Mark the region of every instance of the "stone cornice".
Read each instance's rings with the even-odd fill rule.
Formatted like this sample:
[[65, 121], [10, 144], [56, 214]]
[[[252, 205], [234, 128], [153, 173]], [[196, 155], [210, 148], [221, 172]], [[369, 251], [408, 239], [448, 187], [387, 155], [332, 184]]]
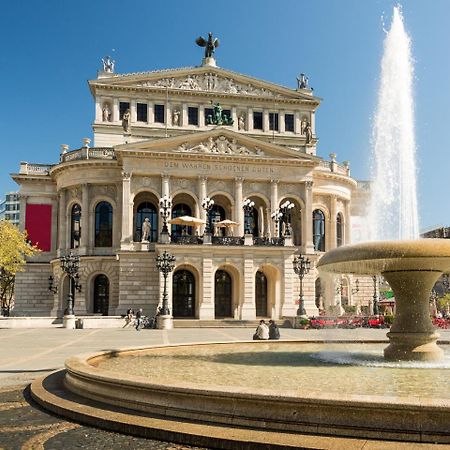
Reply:
[[352, 189], [355, 189], [357, 185], [357, 181], [354, 179], [346, 175], [340, 174], [333, 172], [315, 171], [314, 174], [314, 180], [332, 180], [343, 184], [347, 184], [351, 186]]

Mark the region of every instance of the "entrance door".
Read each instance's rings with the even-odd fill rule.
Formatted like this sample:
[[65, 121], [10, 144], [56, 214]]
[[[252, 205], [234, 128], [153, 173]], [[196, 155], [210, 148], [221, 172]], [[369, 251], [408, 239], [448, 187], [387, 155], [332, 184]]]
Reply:
[[264, 273], [258, 270], [255, 277], [255, 294], [256, 316], [259, 317], [268, 317], [267, 298], [267, 279]]
[[105, 316], [108, 315], [109, 303], [109, 280], [105, 275], [101, 274], [96, 277], [94, 281], [94, 302], [93, 313], [100, 313]]
[[221, 270], [217, 270], [215, 276], [215, 318], [227, 318], [232, 317], [232, 283], [231, 276], [225, 271]]
[[179, 270], [173, 274], [173, 292], [172, 296], [173, 300], [173, 316], [176, 318], [195, 318], [195, 280], [194, 276], [190, 271], [184, 270]]

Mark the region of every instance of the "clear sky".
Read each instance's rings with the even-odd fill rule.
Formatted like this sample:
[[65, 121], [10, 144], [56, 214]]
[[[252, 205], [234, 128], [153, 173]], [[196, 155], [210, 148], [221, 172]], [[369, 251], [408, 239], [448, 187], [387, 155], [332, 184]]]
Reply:
[[[216, 54], [218, 66], [294, 88], [300, 71], [308, 75], [315, 94], [324, 99], [317, 115], [318, 155], [328, 158], [329, 153], [336, 152], [339, 161], [351, 160], [352, 176], [358, 179], [369, 179], [371, 123], [375, 108], [384, 34], [383, 17], [388, 29], [396, 0], [240, 0], [191, 2], [178, 0], [164, 1], [70, 0], [18, 0], [3, 3], [0, 17], [1, 123], [0, 160], [0, 193], [17, 189], [9, 174], [18, 171], [20, 160], [37, 163], [53, 163], [58, 160], [60, 144], [67, 143], [72, 148], [80, 148], [82, 137], [91, 137], [94, 106], [86, 81], [95, 78], [104, 55], [111, 54], [116, 61], [116, 71], [122, 73], [200, 65], [203, 52], [193, 41], [211, 30], [221, 41]], [[422, 228], [438, 225], [450, 225], [450, 54], [450, 0], [403, 0], [402, 5], [406, 28], [411, 37], [415, 62], [415, 90], [419, 209]]]

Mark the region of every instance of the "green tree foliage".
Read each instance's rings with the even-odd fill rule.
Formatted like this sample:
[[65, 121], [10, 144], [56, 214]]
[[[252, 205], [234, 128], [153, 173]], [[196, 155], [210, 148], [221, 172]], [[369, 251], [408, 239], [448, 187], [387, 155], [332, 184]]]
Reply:
[[0, 221], [0, 301], [2, 312], [8, 314], [13, 304], [15, 277], [18, 271], [22, 271], [27, 257], [34, 255], [40, 250], [28, 242], [26, 234], [19, 231], [18, 227], [7, 221]]

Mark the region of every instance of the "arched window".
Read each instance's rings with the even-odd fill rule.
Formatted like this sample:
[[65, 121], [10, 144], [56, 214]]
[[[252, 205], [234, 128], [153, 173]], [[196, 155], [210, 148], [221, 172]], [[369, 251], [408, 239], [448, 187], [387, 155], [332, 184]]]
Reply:
[[338, 248], [344, 244], [343, 235], [343, 221], [342, 214], [338, 213], [336, 217], [336, 244]]
[[95, 277], [94, 284], [94, 290], [93, 313], [99, 313], [105, 316], [108, 315], [109, 303], [109, 281], [106, 275], [101, 274]]
[[220, 228], [217, 230], [215, 228], [215, 224], [225, 219], [225, 212], [224, 208], [219, 205], [214, 204], [209, 214], [211, 229], [214, 235], [215, 234], [216, 230], [219, 236], [224, 236], [225, 234], [225, 228]]
[[158, 224], [158, 215], [156, 206], [152, 203], [148, 202], [143, 202], [138, 205], [136, 212], [135, 223], [135, 232], [134, 241], [139, 243], [142, 239], [142, 225], [145, 219], [148, 218], [150, 222], [151, 228], [151, 232], [149, 238], [150, 242], [157, 242]]
[[215, 318], [221, 318], [232, 317], [232, 280], [230, 275], [226, 271], [222, 270], [217, 270], [215, 276]]
[[177, 270], [173, 276], [173, 293], [172, 298], [173, 308], [173, 317], [195, 317], [195, 279], [193, 274], [187, 270]]
[[258, 211], [254, 206], [250, 214], [245, 213], [244, 222], [244, 230], [250, 230], [250, 234], [251, 234], [255, 237], [259, 237], [258, 224]]
[[71, 227], [70, 244], [70, 248], [77, 248], [80, 246], [81, 230], [80, 219], [81, 221], [81, 208], [79, 204], [74, 204], [71, 210]]
[[[172, 219], [179, 217], [189, 215], [187, 216], [192, 216], [192, 211], [190, 207], [186, 204], [182, 203], [177, 203], [172, 209]], [[183, 234], [190, 234], [192, 227], [188, 227], [183, 225], [172, 225], [172, 236], [180, 236]]]
[[256, 317], [268, 317], [267, 298], [267, 279], [265, 275], [262, 271], [257, 271], [255, 278], [255, 295]]
[[101, 201], [103, 202], [98, 203], [95, 209], [95, 247], [112, 247], [112, 219], [113, 213], [111, 204], [105, 201]]
[[317, 209], [313, 211], [313, 242], [315, 251], [319, 251], [324, 252], [325, 250], [325, 217], [322, 211]]

